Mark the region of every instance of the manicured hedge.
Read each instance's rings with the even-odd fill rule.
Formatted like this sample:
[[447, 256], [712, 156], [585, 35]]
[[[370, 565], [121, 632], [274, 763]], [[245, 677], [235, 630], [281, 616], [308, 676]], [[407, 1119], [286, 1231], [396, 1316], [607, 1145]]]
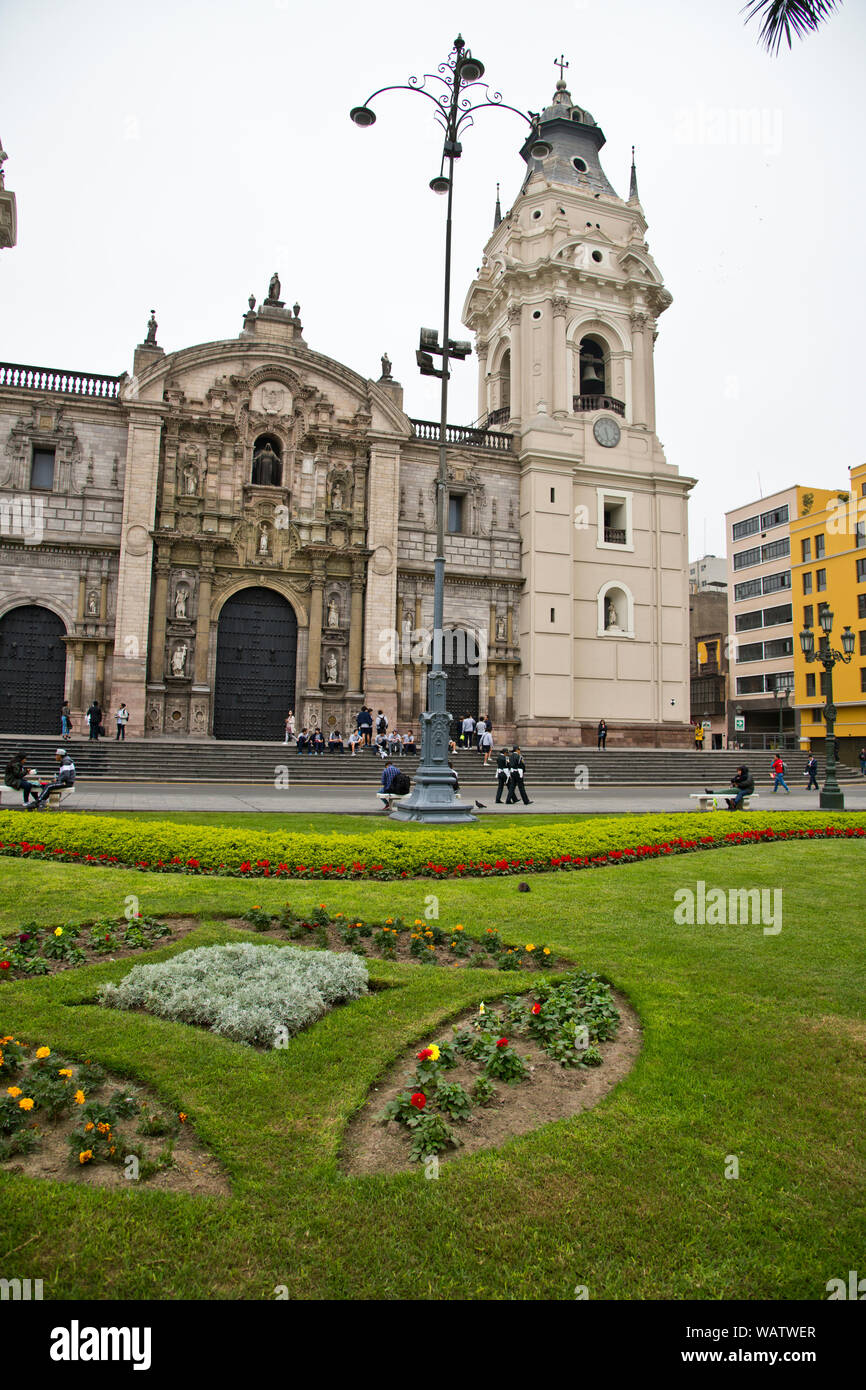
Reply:
[[[0, 854], [134, 867], [149, 871], [292, 878], [369, 878], [475, 876], [584, 868], [741, 843], [745, 844], [775, 839], [830, 837], [861, 839], [866, 833], [858, 813], [811, 812], [775, 814], [769, 826], [747, 812], [735, 818], [726, 812], [598, 817], [567, 824], [481, 824], [470, 832], [444, 828], [412, 829], [372, 824], [369, 832], [346, 834], [245, 831], [243, 827], [219, 829], [199, 825], [71, 814], [34, 820], [22, 812], [0, 813]], [[22, 839], [22, 830], [38, 829], [39, 841]]]

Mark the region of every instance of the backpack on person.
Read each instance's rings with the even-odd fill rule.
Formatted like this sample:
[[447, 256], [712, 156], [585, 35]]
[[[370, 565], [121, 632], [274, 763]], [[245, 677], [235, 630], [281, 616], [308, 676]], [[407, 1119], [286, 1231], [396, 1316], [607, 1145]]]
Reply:
[[409, 777], [405, 772], [399, 771], [392, 782], [389, 790], [395, 795], [405, 795], [410, 791], [411, 785]]
[[376, 723], [376, 730], [377, 734], [382, 735], [386, 733], [388, 728], [388, 722], [387, 718], [384, 714], [380, 714]]

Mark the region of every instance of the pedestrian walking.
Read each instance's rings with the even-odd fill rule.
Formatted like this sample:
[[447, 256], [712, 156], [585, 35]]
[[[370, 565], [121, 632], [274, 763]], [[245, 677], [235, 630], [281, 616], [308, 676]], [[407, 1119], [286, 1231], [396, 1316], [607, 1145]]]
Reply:
[[866, 747], [861, 747], [859, 754], [859, 758], [861, 774], [862, 776], [866, 776]]
[[597, 731], [598, 737], [598, 749], [604, 749], [606, 746], [607, 730], [607, 726], [605, 721], [602, 718], [599, 722]]
[[516, 803], [517, 799], [518, 790], [525, 805], [532, 804], [526, 793], [525, 782], [525, 764], [518, 746], [514, 746], [508, 760], [509, 778], [509, 792], [506, 804]]
[[773, 763], [771, 775], [774, 777], [773, 793], [775, 794], [780, 786], [789, 794], [790, 790], [784, 780], [785, 766], [780, 754], [777, 754], [776, 758]]
[[508, 754], [505, 749], [501, 749], [497, 755], [496, 771], [497, 785], [497, 790], [495, 799], [497, 803], [501, 803], [502, 794], [507, 788], [509, 779], [508, 764]]
[[704, 743], [704, 731], [703, 727], [700, 723], [695, 726], [695, 744], [696, 750], [702, 750]]
[[492, 755], [493, 745], [493, 740], [492, 733], [485, 724], [482, 729], [479, 742], [479, 750], [484, 756], [483, 766], [487, 766]]
[[68, 701], [64, 699], [61, 709], [61, 731], [62, 737], [66, 738], [70, 736], [72, 732], [72, 727], [70, 706]]
[[819, 790], [817, 778], [818, 766], [817, 760], [813, 754], [807, 761], [804, 771], [809, 780], [806, 787], [806, 790], [814, 789]]
[[102, 712], [98, 703], [95, 699], [89, 707], [85, 716], [89, 727], [89, 739], [92, 741], [98, 741], [99, 735], [103, 732], [102, 725]]
[[130, 713], [125, 703], [122, 703], [116, 712], [115, 718], [117, 728], [116, 737], [116, 741], [125, 741], [125, 729], [130, 717]]
[[293, 710], [289, 710], [285, 720], [285, 736], [284, 741], [287, 745], [295, 741], [295, 718]]
[[462, 721], [461, 727], [460, 746], [464, 749], [472, 748], [473, 738], [475, 727], [475, 720], [471, 715], [467, 714]]

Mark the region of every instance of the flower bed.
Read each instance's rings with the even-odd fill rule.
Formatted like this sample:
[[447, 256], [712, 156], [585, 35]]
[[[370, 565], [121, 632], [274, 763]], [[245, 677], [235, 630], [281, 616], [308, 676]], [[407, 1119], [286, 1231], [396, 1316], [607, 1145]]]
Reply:
[[198, 925], [197, 919], [180, 919], [171, 925], [138, 913], [131, 919], [99, 919], [80, 923], [70, 922], [54, 927], [43, 928], [33, 923], [22, 924], [17, 933], [0, 942], [0, 981], [37, 977], [106, 959], [112, 960], [168, 943]]
[[511, 943], [503, 941], [497, 928], [487, 928], [478, 941], [469, 935], [461, 922], [449, 928], [434, 920], [416, 919], [409, 924], [399, 917], [367, 922], [356, 915], [339, 912], [332, 915], [323, 902], [308, 916], [298, 916], [287, 903], [280, 913], [273, 913], [258, 907], [250, 908], [241, 921], [259, 931], [272, 933], [287, 939], [311, 942], [321, 949], [429, 965], [442, 965], [509, 970], [541, 970], [565, 967], [570, 963], [554, 956], [550, 948], [542, 942]]
[[632, 1064], [639, 1048], [640, 1024], [625, 999], [615, 998], [609, 985], [591, 972], [573, 971], [557, 984], [542, 979], [531, 994], [506, 997], [493, 1008], [482, 1005], [452, 1031], [452, 1036], [414, 1050], [412, 1070], [398, 1083], [391, 1076], [378, 1085], [349, 1127], [342, 1162], [343, 1170], [354, 1173], [397, 1170], [459, 1148], [474, 1152], [593, 1104]]
[[853, 813], [805, 812], [774, 813], [772, 825], [756, 826], [753, 812], [737, 822], [747, 828], [733, 830], [729, 812], [598, 817], [563, 828], [554, 824], [501, 826], [493, 822], [456, 835], [451, 828], [401, 829], [378, 825], [365, 834], [278, 833], [72, 814], [41, 824], [39, 841], [20, 838], [23, 812], [0, 812], [0, 854], [104, 866], [121, 865], [149, 872], [227, 875], [244, 878], [336, 879], [453, 878], [580, 870], [726, 846], [819, 838], [864, 839], [866, 830]]
[[198, 1146], [184, 1112], [175, 1112], [135, 1088], [110, 1077], [94, 1062], [75, 1063], [43, 1044], [33, 1049], [9, 1034], [0, 1038], [0, 1162], [29, 1175], [94, 1180], [101, 1185], [165, 1179], [154, 1184], [188, 1190], [229, 1190], [214, 1161]]
[[205, 1027], [224, 1037], [267, 1048], [285, 1046], [289, 1038], [328, 1012], [334, 1005], [361, 997], [368, 992], [368, 972], [365, 963], [354, 955], [339, 955], [325, 951], [312, 952], [291, 947], [263, 946], [242, 943], [188, 950], [166, 962], [136, 966], [119, 984], [103, 984], [98, 997], [103, 1005], [121, 1009], [140, 1009], [160, 1017]]

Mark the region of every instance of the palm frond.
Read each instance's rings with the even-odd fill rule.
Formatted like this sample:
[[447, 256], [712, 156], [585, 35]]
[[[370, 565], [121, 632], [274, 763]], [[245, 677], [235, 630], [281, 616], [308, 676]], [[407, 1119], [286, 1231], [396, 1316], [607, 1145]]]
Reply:
[[761, 20], [760, 41], [769, 53], [777, 55], [784, 38], [790, 50], [792, 46], [792, 35], [801, 38], [817, 30], [836, 9], [840, 0], [751, 0], [744, 8], [747, 22], [759, 16]]

